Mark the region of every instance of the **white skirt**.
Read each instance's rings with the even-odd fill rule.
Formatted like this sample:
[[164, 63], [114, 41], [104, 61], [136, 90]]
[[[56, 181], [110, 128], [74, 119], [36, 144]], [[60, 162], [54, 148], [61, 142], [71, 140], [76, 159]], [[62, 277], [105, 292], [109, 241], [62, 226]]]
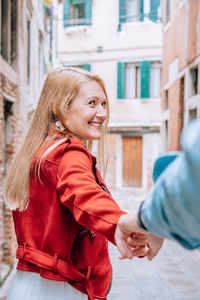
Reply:
[[82, 293], [74, 288], [69, 284], [67, 282], [51, 280], [43, 278], [37, 273], [30, 272], [18, 270], [17, 271], [10, 289], [8, 293], [7, 300], [20, 300], [24, 299], [29, 300], [88, 300], [88, 296]]

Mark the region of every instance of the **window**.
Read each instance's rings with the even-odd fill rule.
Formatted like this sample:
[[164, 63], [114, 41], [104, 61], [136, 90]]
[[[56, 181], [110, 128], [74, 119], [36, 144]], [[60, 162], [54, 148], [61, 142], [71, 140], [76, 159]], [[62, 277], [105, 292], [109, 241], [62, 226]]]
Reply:
[[8, 163], [10, 162], [11, 158], [10, 148], [9, 146], [11, 145], [12, 141], [12, 110], [13, 104], [14, 102], [4, 98], [3, 104], [4, 106], [4, 145], [4, 175], [8, 174], [7, 173], [8, 167]]
[[70, 19], [73, 19], [74, 21], [74, 25], [84, 25], [85, 20], [84, 17], [84, 3], [79, 3], [71, 6], [70, 15]]
[[134, 98], [139, 98], [140, 96], [140, 72], [139, 65], [137, 65], [132, 63], [128, 63], [126, 64], [125, 75], [125, 98], [131, 99]]
[[191, 85], [190, 96], [193, 96], [197, 94], [198, 92], [198, 67], [196, 67], [191, 69], [190, 68], [191, 81]]
[[118, 62], [118, 99], [124, 99], [145, 98], [151, 98], [160, 97], [160, 71], [161, 67], [160, 62], [143, 61], [136, 63], [130, 63]]
[[197, 109], [195, 108], [190, 110], [189, 111], [189, 122], [197, 118]]
[[166, 0], [166, 25], [170, 20], [170, 0]]
[[4, 59], [15, 68], [16, 68], [17, 48], [17, 1], [15, 0], [1, 0], [1, 30], [1, 54]]
[[63, 9], [63, 13], [64, 27], [72, 26], [87, 25], [91, 25], [92, 9], [92, 0], [65, 0], [64, 2]]
[[160, 97], [160, 81], [161, 69], [161, 65], [159, 63], [153, 62], [150, 67], [150, 95], [152, 98], [156, 98]]
[[143, 0], [119, 0], [119, 23], [123, 23], [137, 21], [143, 21]]
[[165, 138], [165, 151], [168, 151], [169, 139], [169, 122], [170, 121], [166, 120], [164, 122]]
[[[126, 3], [126, 11], [127, 21], [134, 21], [137, 16], [137, 11], [136, 0], [127, 0]], [[129, 15], [130, 13], [130, 17]]]
[[180, 78], [180, 84], [179, 101], [179, 116], [180, 132], [181, 132], [184, 126], [184, 115], [185, 99], [185, 78], [184, 76]]
[[129, 22], [139, 21], [143, 21], [144, 17], [152, 20], [153, 21], [157, 22], [161, 20], [159, 11], [161, 4], [160, 5], [161, 0], [149, 0], [149, 5], [147, 5], [147, 2], [143, 0], [119, 0], [119, 24]]
[[169, 108], [168, 103], [168, 97], [169, 99], [168, 94], [168, 90], [165, 91], [164, 105], [164, 109], [167, 110]]
[[161, 21], [161, 5], [160, 0], [151, 0], [150, 7], [149, 19], [150, 19], [155, 22]]

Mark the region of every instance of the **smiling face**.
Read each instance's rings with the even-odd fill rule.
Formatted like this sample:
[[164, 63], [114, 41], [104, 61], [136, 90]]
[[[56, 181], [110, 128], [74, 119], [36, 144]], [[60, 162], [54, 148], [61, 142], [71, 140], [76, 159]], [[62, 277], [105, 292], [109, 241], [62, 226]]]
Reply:
[[90, 80], [81, 84], [80, 89], [78, 94], [72, 102], [67, 111], [67, 121], [69, 130], [77, 136], [81, 140], [95, 140], [101, 138], [101, 128], [103, 123], [107, 117], [107, 101], [106, 96], [101, 86], [98, 82], [94, 80]]

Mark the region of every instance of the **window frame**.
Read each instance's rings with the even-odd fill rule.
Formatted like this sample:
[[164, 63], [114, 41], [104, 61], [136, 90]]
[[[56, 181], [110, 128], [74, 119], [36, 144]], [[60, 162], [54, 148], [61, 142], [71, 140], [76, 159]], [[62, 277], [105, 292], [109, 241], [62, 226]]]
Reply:
[[[131, 100], [149, 98], [147, 99], [160, 98], [160, 84], [159, 87], [159, 95], [154, 97], [153, 96], [151, 89], [151, 83], [152, 77], [151, 73], [152, 65], [155, 65], [155, 67], [159, 67], [161, 74], [161, 61], [149, 61], [145, 60], [147, 61], [134, 62], [130, 61], [122, 62], [118, 62], [117, 71], [117, 89], [118, 87], [117, 95], [117, 99], [129, 99]], [[134, 87], [132, 91], [129, 90], [131, 86], [130, 83], [133, 78], [134, 82]], [[130, 68], [131, 70], [131, 65], [132, 65], [134, 69], [132, 72], [127, 70]], [[129, 73], [132, 78], [127, 79], [127, 77]], [[134, 95], [130, 97], [129, 95]]]
[[[92, 25], [92, 0], [66, 0], [64, 1], [63, 10], [63, 24], [65, 28], [70, 27], [83, 26], [87, 26]], [[83, 10], [84, 14], [83, 18], [77, 17], [74, 16], [74, 13], [79, 9], [78, 6], [84, 4]]]

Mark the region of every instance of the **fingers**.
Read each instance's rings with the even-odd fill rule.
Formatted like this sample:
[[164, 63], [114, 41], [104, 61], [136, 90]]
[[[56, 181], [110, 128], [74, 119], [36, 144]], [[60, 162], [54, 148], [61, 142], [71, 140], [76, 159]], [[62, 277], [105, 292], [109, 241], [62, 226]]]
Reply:
[[164, 239], [152, 233], [149, 233], [148, 236], [148, 244], [149, 244], [151, 249], [150, 250], [148, 255], [148, 259], [151, 260], [156, 256], [162, 247], [164, 240]]
[[[123, 226], [121, 227], [119, 222], [116, 227], [115, 234], [115, 239], [116, 245], [120, 253], [120, 259], [124, 259], [126, 258], [131, 259], [134, 257], [143, 257], [147, 256], [150, 261], [155, 255], [155, 252], [150, 251], [149, 247], [146, 245], [149, 244], [148, 239], [148, 234], [144, 232], [135, 232], [137, 231], [132, 232], [124, 231], [124, 227]], [[119, 219], [123, 221], [123, 219], [121, 219], [124, 215]]]
[[145, 235], [140, 238], [136, 236], [132, 236], [134, 235], [130, 236], [129, 236], [127, 240], [127, 242], [130, 246], [134, 247], [141, 246], [145, 246], [147, 243], [147, 236]]
[[132, 249], [133, 255], [133, 256], [142, 257], [148, 256], [150, 249], [147, 245], [145, 246], [136, 248], [135, 250], [134, 248]]
[[133, 257], [133, 253], [132, 252], [131, 247], [127, 242], [128, 235], [124, 234], [120, 229], [118, 225], [117, 225], [115, 233], [115, 239], [116, 245], [120, 253], [120, 259], [122, 259], [126, 258], [131, 259]]
[[148, 253], [147, 256], [148, 260], [151, 261], [155, 256], [155, 254], [151, 248], [150, 248]]

